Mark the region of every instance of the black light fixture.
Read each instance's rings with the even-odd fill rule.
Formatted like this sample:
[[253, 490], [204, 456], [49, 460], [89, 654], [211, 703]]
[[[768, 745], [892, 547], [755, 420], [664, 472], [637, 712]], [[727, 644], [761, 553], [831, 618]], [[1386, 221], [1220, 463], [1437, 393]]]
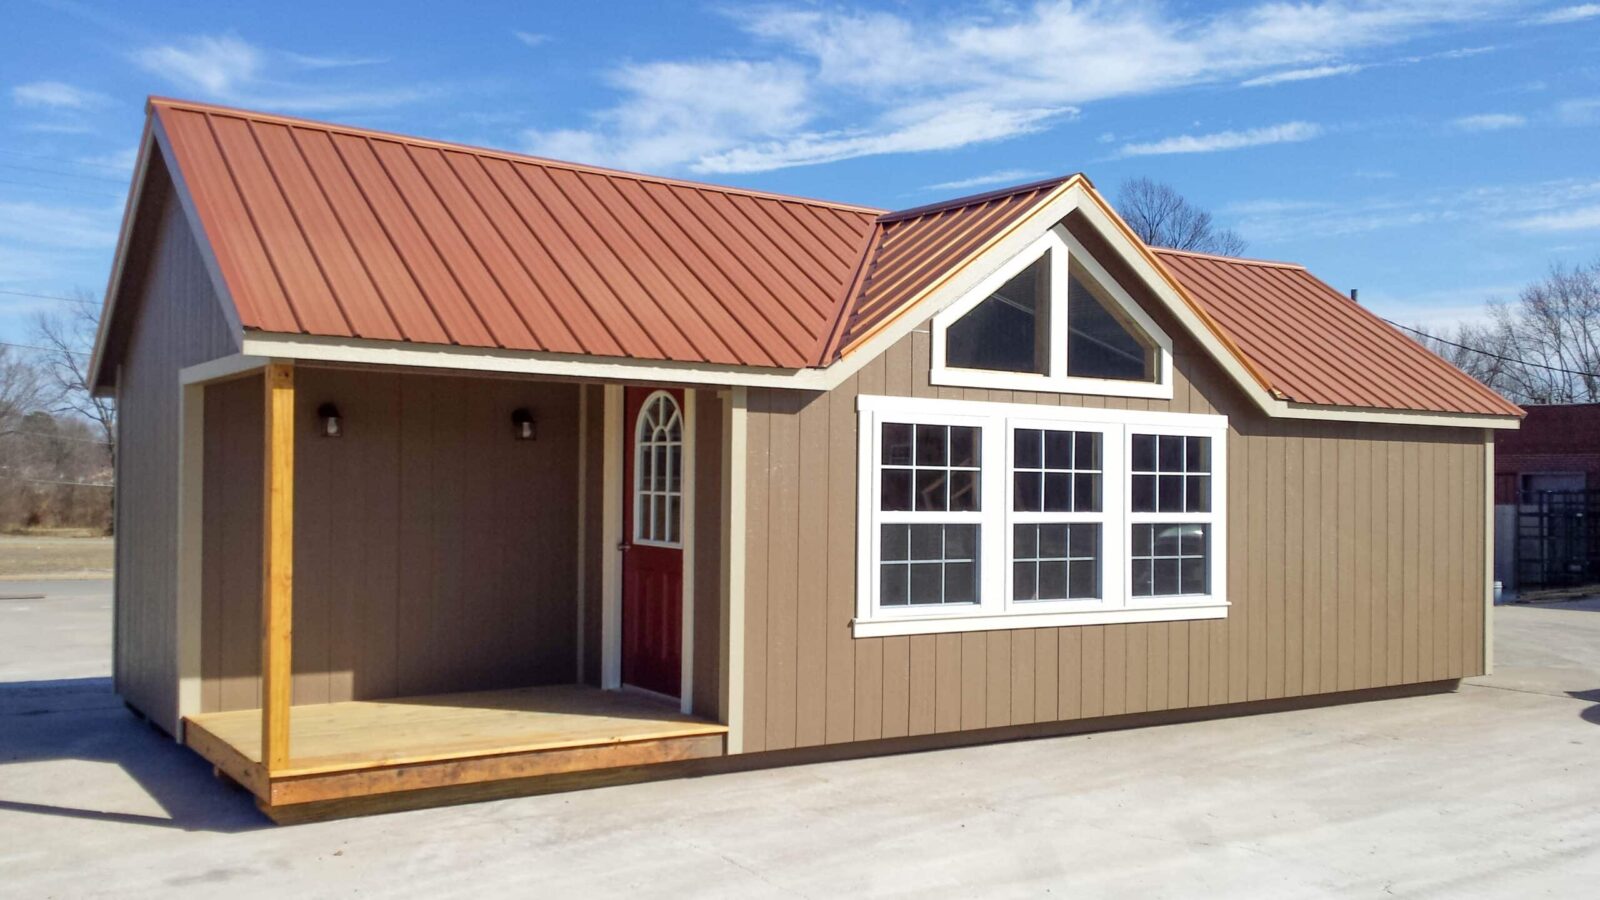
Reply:
[[317, 410], [322, 437], [335, 438], [341, 437], [343, 432], [342, 423], [342, 418], [336, 406], [332, 403], [322, 403]]
[[513, 411], [511, 418], [514, 437], [518, 440], [535, 440], [537, 435], [536, 420], [532, 412], [527, 407], [522, 407]]

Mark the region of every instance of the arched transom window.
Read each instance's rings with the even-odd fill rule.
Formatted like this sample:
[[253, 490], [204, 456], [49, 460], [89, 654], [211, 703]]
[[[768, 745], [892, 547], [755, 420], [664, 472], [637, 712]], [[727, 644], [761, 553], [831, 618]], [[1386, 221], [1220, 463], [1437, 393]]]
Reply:
[[680, 528], [683, 421], [679, 405], [670, 393], [661, 390], [647, 398], [639, 412], [635, 431], [634, 540], [641, 543], [676, 546], [681, 542]]

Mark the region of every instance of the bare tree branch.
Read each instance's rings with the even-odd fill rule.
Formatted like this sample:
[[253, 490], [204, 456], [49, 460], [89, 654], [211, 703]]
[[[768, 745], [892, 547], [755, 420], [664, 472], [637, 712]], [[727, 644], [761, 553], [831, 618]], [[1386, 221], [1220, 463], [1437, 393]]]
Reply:
[[95, 396], [88, 383], [88, 368], [98, 325], [98, 307], [90, 294], [78, 292], [83, 302], [63, 305], [61, 309], [36, 315], [33, 322], [33, 343], [46, 349], [41, 354], [46, 384], [50, 392], [47, 402], [53, 413], [78, 415], [94, 424], [106, 444], [114, 448], [116, 433], [116, 410], [112, 400]]
[[1118, 212], [1139, 237], [1148, 245], [1168, 248], [1237, 256], [1246, 249], [1247, 243], [1233, 230], [1216, 228], [1210, 213], [1193, 205], [1169, 185], [1142, 176], [1124, 182], [1119, 189], [1116, 202]]

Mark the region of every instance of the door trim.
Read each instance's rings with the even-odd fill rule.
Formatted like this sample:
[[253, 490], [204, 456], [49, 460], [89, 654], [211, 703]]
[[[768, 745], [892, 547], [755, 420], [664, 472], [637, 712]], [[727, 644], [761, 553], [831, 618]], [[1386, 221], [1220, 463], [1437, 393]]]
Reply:
[[[604, 396], [604, 471], [602, 525], [602, 689], [622, 690], [622, 555], [619, 546], [623, 539], [623, 504], [632, 502], [629, 486], [624, 484], [624, 441], [632, 441], [632, 430], [625, 421], [625, 392], [622, 384], [606, 384]], [[680, 711], [693, 713], [694, 642], [693, 637], [695, 527], [694, 522], [696, 483], [694, 460], [696, 449], [696, 391], [686, 387], [682, 409], [684, 428], [681, 477], [683, 494], [680, 502], [682, 573]]]

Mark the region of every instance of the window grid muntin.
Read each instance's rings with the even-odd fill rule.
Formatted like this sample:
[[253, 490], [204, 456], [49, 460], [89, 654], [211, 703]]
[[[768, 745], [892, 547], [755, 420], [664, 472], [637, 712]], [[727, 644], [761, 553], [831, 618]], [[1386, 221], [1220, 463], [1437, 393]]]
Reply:
[[[949, 513], [981, 511], [982, 430], [979, 426], [932, 423], [884, 422], [880, 427], [880, 450], [877, 479], [879, 486], [879, 510], [887, 512]], [[899, 431], [908, 428], [910, 437], [906, 460], [891, 462], [890, 430]], [[891, 481], [906, 481], [906, 492], [910, 502], [904, 506], [888, 506]], [[971, 442], [971, 464], [958, 465], [953, 460], [958, 433]], [[942, 501], [936, 505], [922, 506], [921, 501], [927, 494], [923, 484], [937, 485]], [[951, 506], [958, 493], [957, 482], [961, 482], [963, 495], [970, 499], [970, 505]], [[924, 442], [924, 435], [942, 434], [937, 452]], [[932, 458], [925, 459], [924, 449]]]
[[[1205, 596], [1210, 594], [1210, 574], [1212, 551], [1210, 522], [1136, 522], [1130, 525], [1130, 570], [1129, 593], [1134, 598], [1155, 598]], [[1186, 590], [1187, 573], [1199, 571], [1200, 590]], [[1163, 592], [1164, 568], [1171, 568], [1175, 590]], [[1189, 535], [1186, 531], [1196, 535], [1197, 547], [1189, 544]], [[1174, 530], [1177, 534], [1168, 536]]]
[[1165, 432], [1139, 428], [1130, 434], [1128, 460], [1130, 479], [1129, 497], [1130, 511], [1137, 513], [1189, 514], [1209, 514], [1214, 504], [1211, 438], [1207, 436]]
[[[1008, 627], [1009, 616], [1020, 616], [1015, 627], [1080, 624], [1060, 617], [1085, 615], [1085, 622], [1115, 622], [1123, 610], [1140, 622], [1147, 613], [1159, 615], [1162, 622], [1178, 610], [1194, 607], [1198, 619], [1225, 617], [1226, 559], [1213, 554], [1208, 567], [1210, 595], [1167, 598], [1133, 597], [1130, 591], [1129, 525], [1134, 521], [1207, 520], [1213, 548], [1225, 548], [1226, 419], [1217, 415], [1132, 411], [1117, 411], [1075, 408], [1058, 410], [1004, 402], [964, 401], [863, 395], [857, 400], [861, 415], [859, 503], [860, 523], [856, 635], [928, 633], [965, 630], [957, 623], [970, 618], [974, 631]], [[881, 427], [884, 422], [914, 423], [918, 421], [981, 426], [982, 460], [1004, 460], [1006, 465], [985, 472], [980, 484], [983, 512], [937, 514], [941, 521], [969, 521], [984, 525], [979, 535], [979, 604], [942, 609], [931, 606], [881, 607], [876, 604], [881, 585], [879, 524], [892, 521], [930, 521], [928, 513], [882, 511], [876, 474], [882, 463]], [[1097, 513], [1020, 513], [1012, 510], [1012, 431], [1019, 428], [1099, 431], [1102, 435], [1103, 512]], [[1013, 601], [1012, 562], [1015, 522], [1058, 520], [1102, 522], [1101, 600]], [[1212, 513], [1185, 517], [1129, 511], [1129, 437], [1134, 432], [1188, 434], [1212, 437], [1215, 507]], [[930, 624], [941, 619], [952, 620], [941, 626]]]
[[676, 398], [668, 392], [658, 391], [645, 399], [635, 424], [633, 524], [633, 542], [649, 546], [681, 546], [683, 419]]
[[[880, 587], [885, 593], [879, 605], [894, 608], [948, 608], [954, 606], [977, 606], [981, 598], [981, 526], [974, 523], [916, 522], [887, 522], [879, 526], [880, 557], [879, 570]], [[918, 577], [937, 569], [938, 600], [919, 600], [915, 591]], [[937, 555], [918, 555], [916, 533], [926, 534], [931, 529], [939, 529]], [[892, 578], [900, 580], [904, 587], [903, 600], [890, 601], [888, 588]], [[889, 535], [903, 531], [905, 538], [904, 553]], [[970, 534], [970, 547], [964, 551], [959, 545], [961, 534]], [[963, 580], [970, 591], [970, 598], [962, 593]], [[952, 542], [952, 530], [958, 539]], [[952, 587], [957, 590], [952, 599]]]
[[[1011, 564], [1009, 599], [1014, 603], [1031, 604], [1077, 600], [1098, 600], [1103, 597], [1104, 569], [1104, 527], [1101, 522], [1043, 521], [1015, 523], [1012, 527]], [[1054, 569], [1058, 563], [1062, 574], [1062, 590], [1059, 595], [1042, 596], [1047, 563]], [[1065, 529], [1060, 553], [1047, 555], [1044, 537], [1046, 529]], [[1076, 593], [1074, 575], [1081, 571], [1089, 571], [1092, 591]], [[1083, 542], [1092, 543], [1085, 555]], [[1024, 592], [1024, 586], [1031, 588]]]

